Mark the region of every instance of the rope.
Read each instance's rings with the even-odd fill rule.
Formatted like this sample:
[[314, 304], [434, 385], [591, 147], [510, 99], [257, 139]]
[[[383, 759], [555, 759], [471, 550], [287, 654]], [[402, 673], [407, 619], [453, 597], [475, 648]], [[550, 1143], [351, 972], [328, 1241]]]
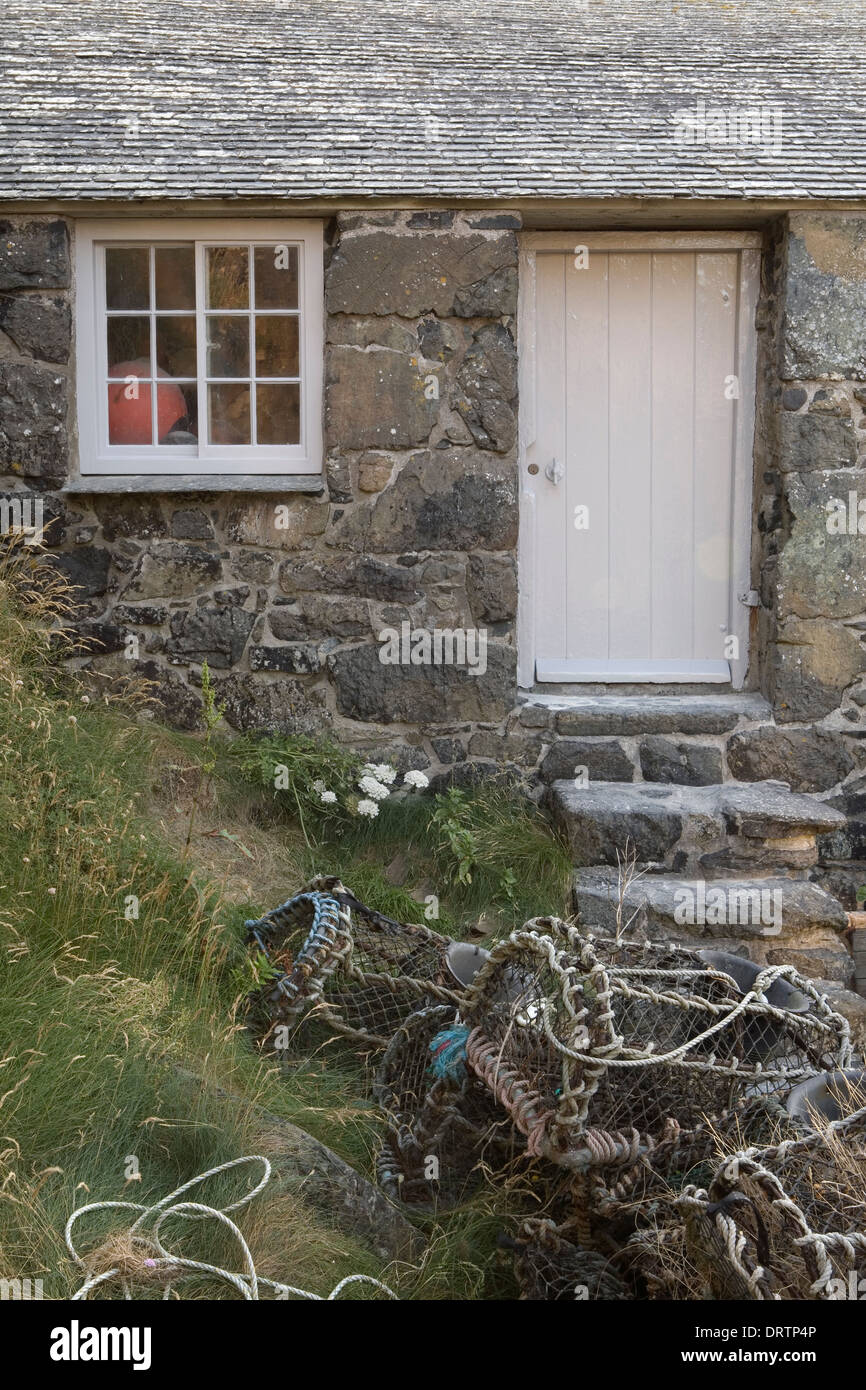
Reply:
[[454, 1025], [434, 1035], [428, 1046], [433, 1058], [430, 1067], [431, 1073], [438, 1078], [460, 1082], [465, 1074], [466, 1058], [466, 1042], [470, 1030], [463, 1025]]
[[291, 931], [305, 931], [305, 937], [289, 970], [281, 969], [259, 994], [271, 1019], [298, 1022], [314, 1014], [346, 1037], [376, 1047], [386, 1047], [403, 1016], [431, 1000], [458, 1007], [464, 991], [441, 982], [448, 977], [444, 961], [449, 939], [421, 924], [397, 922], [362, 904], [338, 879], [319, 876], [301, 892], [257, 920], [246, 921], [247, 934], [269, 962], [273, 962], [273, 949]]
[[476, 1027], [466, 1040], [466, 1060], [475, 1072], [489, 1087], [497, 1099], [511, 1114], [517, 1127], [527, 1138], [527, 1154], [535, 1158], [543, 1154], [546, 1129], [555, 1112], [552, 1108], [541, 1110], [544, 1103], [541, 1096], [522, 1082], [516, 1070], [503, 1062], [500, 1051]]
[[[131, 1300], [130, 1277], [134, 1276], [165, 1284], [164, 1300], [171, 1297], [176, 1280], [194, 1272], [213, 1276], [231, 1285], [248, 1301], [259, 1301], [259, 1289], [264, 1286], [275, 1290], [279, 1298], [290, 1294], [313, 1301], [334, 1301], [348, 1285], [360, 1282], [369, 1283], [395, 1300], [399, 1297], [385, 1284], [371, 1276], [356, 1274], [343, 1278], [324, 1299], [315, 1293], [258, 1276], [250, 1250], [240, 1230], [227, 1214], [245, 1206], [263, 1191], [271, 1176], [271, 1164], [262, 1155], [251, 1155], [226, 1162], [202, 1173], [150, 1206], [126, 1201], [105, 1201], [86, 1204], [72, 1212], [64, 1231], [65, 1242], [73, 1261], [88, 1274], [82, 1285], [72, 1297], [73, 1301], [85, 1300], [94, 1288], [115, 1278], [121, 1279], [125, 1299]], [[209, 1263], [174, 1254], [165, 1246], [159, 1234], [166, 1218], [177, 1215], [196, 1220], [211, 1218], [218, 1221], [232, 1233], [240, 1248], [245, 1272], [237, 1273]], [[88, 1213], [103, 1210], [122, 1210], [138, 1212], [138, 1216], [121, 1237], [110, 1237], [100, 1248], [113, 1255], [125, 1240], [127, 1244], [124, 1258], [106, 1270], [88, 1272], [96, 1250], [87, 1259], [81, 1256], [73, 1243], [72, 1232], [77, 1221]], [[262, 1163], [265, 1172], [257, 1185], [235, 1202], [221, 1208], [190, 1201], [176, 1202], [177, 1198], [213, 1176], [248, 1163]]]

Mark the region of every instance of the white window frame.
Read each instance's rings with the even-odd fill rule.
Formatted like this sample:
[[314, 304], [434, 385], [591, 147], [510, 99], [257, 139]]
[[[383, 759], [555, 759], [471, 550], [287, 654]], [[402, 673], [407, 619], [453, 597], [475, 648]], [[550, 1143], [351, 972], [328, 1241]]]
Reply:
[[[324, 367], [323, 229], [320, 221], [293, 219], [196, 219], [152, 218], [84, 221], [76, 223], [76, 349], [80, 477], [195, 476], [321, 475], [323, 458], [322, 421], [322, 390]], [[203, 251], [209, 245], [253, 244], [258, 242], [297, 245], [299, 253], [300, 372], [300, 443], [296, 445], [211, 445], [207, 437], [207, 412], [203, 386], [205, 345]], [[152, 244], [160, 242], [195, 242], [199, 418], [199, 445], [108, 445], [108, 411], [104, 249], [107, 244]]]

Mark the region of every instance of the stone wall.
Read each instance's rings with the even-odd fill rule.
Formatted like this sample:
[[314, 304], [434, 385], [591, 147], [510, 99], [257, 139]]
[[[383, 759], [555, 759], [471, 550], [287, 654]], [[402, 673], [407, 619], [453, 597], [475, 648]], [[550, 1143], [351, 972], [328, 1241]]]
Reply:
[[749, 778], [776, 776], [809, 789], [804, 779], [817, 775], [816, 788], [850, 816], [848, 831], [827, 837], [823, 844], [824, 876], [851, 908], [856, 884], [866, 884], [866, 535], [866, 216], [796, 214], [785, 220], [767, 268], [768, 282], [761, 316], [764, 342], [756, 448], [757, 514], [761, 602], [759, 675], [772, 704], [776, 727], [743, 735], [736, 775]]
[[[0, 471], [2, 492], [43, 495], [55, 561], [77, 588], [79, 630], [97, 645], [85, 664], [97, 684], [108, 685], [134, 671], [154, 681], [167, 716], [182, 727], [196, 727], [201, 663], [209, 662], [234, 729], [322, 730], [369, 752], [406, 749], [406, 761], [470, 781], [503, 764], [548, 781], [584, 764], [593, 780], [711, 781], [779, 777], [799, 789], [836, 797], [852, 817], [849, 838], [826, 845], [827, 872], [847, 858], [866, 859], [866, 780], [859, 771], [866, 723], [866, 578], [861, 535], [828, 535], [825, 502], [866, 488], [866, 217], [794, 216], [779, 225], [759, 311], [761, 361], [756, 452], [755, 581], [762, 601], [755, 614], [752, 682], [771, 702], [773, 714], [673, 722], [666, 712], [625, 733], [611, 718], [518, 705], [515, 670], [517, 499], [517, 215], [437, 211], [345, 212], [327, 227], [326, 477], [323, 495], [199, 494], [79, 497], [57, 491], [76, 463], [71, 351], [70, 222], [45, 216], [0, 218]], [[484, 629], [488, 640], [486, 673], [451, 666], [382, 665], [378, 635], [405, 622], [415, 629]]]
[[[436, 766], [462, 759], [475, 732], [497, 729], [515, 704], [517, 343], [517, 216], [437, 212], [342, 214], [329, 226], [326, 262], [326, 490], [323, 496], [215, 494], [62, 497], [55, 490], [70, 471], [75, 418], [70, 376], [70, 242], [75, 226], [56, 219], [6, 219], [0, 226], [0, 463], [5, 494], [38, 492], [50, 499], [48, 544], [78, 593], [78, 629], [97, 646], [85, 665], [99, 685], [137, 673], [154, 680], [167, 716], [183, 728], [197, 725], [201, 663], [207, 660], [234, 729], [326, 730], [367, 750], [411, 745], [413, 766]], [[417, 628], [486, 630], [486, 673], [473, 673], [465, 666], [382, 665], [378, 633], [406, 622]], [[137, 639], [138, 659], [128, 660], [130, 635]]]

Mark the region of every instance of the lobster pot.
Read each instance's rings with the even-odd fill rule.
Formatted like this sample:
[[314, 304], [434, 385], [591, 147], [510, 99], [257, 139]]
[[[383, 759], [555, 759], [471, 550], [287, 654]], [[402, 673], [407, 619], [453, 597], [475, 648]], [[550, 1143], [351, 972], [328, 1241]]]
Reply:
[[246, 923], [250, 939], [276, 969], [275, 977], [252, 1000], [254, 1016], [271, 1026], [281, 1023], [296, 1024], [311, 1017], [324, 1022], [336, 1032], [373, 1047], [385, 1047], [408, 1014], [425, 1003], [444, 1002], [456, 1004], [462, 993], [446, 966], [448, 939], [424, 926], [394, 922], [360, 903], [336, 878], [319, 878], [290, 900], [258, 920]]
[[[593, 937], [555, 919], [535, 919], [491, 951], [468, 992], [461, 1014], [473, 1028], [465, 1049], [469, 1066], [482, 1078], [525, 1136], [529, 1151], [570, 1167], [626, 1166], [675, 1158], [689, 1136], [710, 1135], [714, 1121], [736, 1115], [758, 1099], [760, 1114], [796, 1081], [850, 1056], [849, 1028], [810, 984], [786, 966], [758, 972], [755, 987], [744, 993], [733, 977], [686, 950]], [[796, 993], [796, 1009], [770, 1003], [765, 991], [782, 977]]]
[[707, 1190], [688, 1188], [678, 1200], [684, 1220], [689, 1259], [701, 1272], [706, 1295], [721, 1299], [844, 1300], [861, 1297], [866, 1285], [866, 1239], [864, 1232], [864, 1197], [866, 1193], [866, 1109], [862, 1109], [815, 1132], [765, 1149], [750, 1149], [723, 1162]]
[[480, 1177], [482, 1168], [497, 1168], [508, 1160], [511, 1126], [497, 1110], [488, 1090], [471, 1075], [459, 1055], [447, 1074], [436, 1074], [435, 1063], [443, 1039], [447, 1042], [458, 1027], [454, 1007], [440, 1005], [421, 1009], [409, 1016], [397, 1030], [383, 1056], [374, 1081], [374, 1096], [385, 1117], [388, 1133], [377, 1163], [380, 1185], [393, 1197], [411, 1204], [454, 1203], [467, 1193]]
[[614, 1264], [606, 1255], [581, 1247], [567, 1225], [556, 1225], [552, 1219], [533, 1217], [521, 1221], [514, 1237], [500, 1236], [500, 1245], [514, 1252], [514, 1271], [521, 1301], [617, 1301], [629, 1299], [631, 1295], [617, 1273]]

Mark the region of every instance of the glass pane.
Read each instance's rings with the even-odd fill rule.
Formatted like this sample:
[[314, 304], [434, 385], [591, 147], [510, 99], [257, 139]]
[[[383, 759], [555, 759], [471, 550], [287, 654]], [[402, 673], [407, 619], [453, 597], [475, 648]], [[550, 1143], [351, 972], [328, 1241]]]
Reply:
[[197, 443], [198, 436], [197, 405], [197, 387], [195, 383], [185, 384], [171, 383], [158, 383], [157, 390], [159, 443], [166, 445], [188, 445]]
[[[150, 376], [150, 321], [148, 317], [122, 317], [107, 318], [107, 347], [108, 375], [113, 376], [125, 376], [134, 370], [139, 375]], [[139, 362], [138, 368], [129, 366], [134, 360]], [[139, 365], [143, 359], [144, 366]]]
[[208, 386], [209, 434], [211, 444], [241, 445], [250, 443], [250, 385], [223, 384]]
[[224, 316], [208, 316], [207, 321], [207, 376], [212, 377], [249, 377], [249, 318], [245, 315], [232, 317]]
[[129, 383], [111, 382], [108, 386], [108, 415], [109, 443], [115, 445], [152, 444], [151, 393], [151, 383], [137, 380]]
[[157, 309], [194, 310], [196, 306], [195, 293], [195, 268], [194, 245], [159, 247], [155, 247], [155, 303]]
[[254, 248], [255, 294], [255, 307], [262, 309], [292, 309], [298, 307], [298, 247], [284, 244], [269, 246], [258, 246]]
[[174, 377], [195, 377], [197, 373], [196, 338], [196, 321], [194, 317], [156, 317], [156, 356], [158, 373]]
[[256, 388], [257, 432], [257, 443], [263, 445], [299, 444], [300, 440], [300, 388], [298, 384], [258, 384]]
[[108, 309], [148, 309], [150, 305], [149, 280], [149, 247], [107, 247], [105, 252], [106, 262], [106, 304]]
[[299, 377], [299, 321], [297, 316], [274, 315], [256, 318], [256, 375], [264, 377]]
[[208, 281], [207, 308], [240, 309], [249, 307], [248, 263], [248, 251], [246, 247], [213, 247], [207, 249]]

